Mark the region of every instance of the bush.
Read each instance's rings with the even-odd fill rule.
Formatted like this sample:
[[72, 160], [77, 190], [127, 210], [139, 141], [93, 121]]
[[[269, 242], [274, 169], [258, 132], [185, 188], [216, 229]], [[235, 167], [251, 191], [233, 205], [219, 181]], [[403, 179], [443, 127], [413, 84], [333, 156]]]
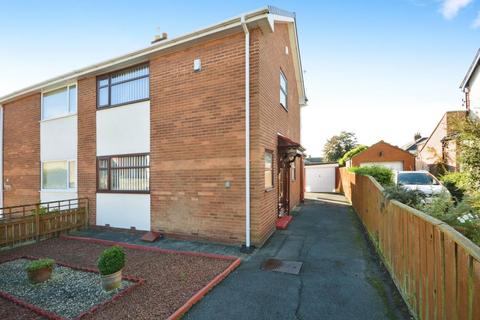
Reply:
[[468, 177], [465, 173], [455, 172], [448, 172], [440, 177], [440, 179], [444, 185], [449, 191], [455, 199], [457, 201], [461, 201], [465, 193], [468, 188]]
[[362, 152], [367, 149], [368, 149], [368, 147], [364, 145], [360, 145], [347, 152], [340, 158], [338, 162], [340, 166], [345, 166], [346, 162], [352, 158], [354, 156]]
[[395, 185], [386, 186], [384, 191], [387, 199], [392, 200], [396, 200], [411, 207], [415, 208], [419, 208], [425, 199], [425, 195], [421, 192], [417, 190], [409, 190], [401, 186]]
[[374, 166], [357, 167], [353, 167], [349, 168], [349, 171], [361, 175], [366, 175], [371, 176], [378, 182], [383, 186], [393, 185], [393, 172], [391, 169], [381, 166], [374, 165]]
[[25, 270], [28, 272], [32, 272], [45, 268], [53, 268], [53, 266], [55, 262], [53, 259], [39, 259], [37, 260], [32, 261], [26, 266]]
[[98, 262], [98, 268], [101, 275], [109, 275], [115, 273], [119, 271], [124, 268], [125, 262], [125, 255], [122, 248], [118, 246], [114, 246], [104, 250], [100, 256]]

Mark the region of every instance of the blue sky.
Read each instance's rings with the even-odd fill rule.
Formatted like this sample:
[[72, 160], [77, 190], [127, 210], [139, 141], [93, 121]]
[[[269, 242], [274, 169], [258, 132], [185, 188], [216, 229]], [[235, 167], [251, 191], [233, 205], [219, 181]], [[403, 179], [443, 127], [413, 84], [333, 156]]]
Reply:
[[356, 132], [361, 143], [371, 144], [381, 139], [400, 146], [409, 141], [417, 131], [428, 136], [445, 111], [462, 109], [462, 96], [458, 87], [479, 46], [480, 30], [480, 0], [418, 0], [272, 1], [268, 3], [256, 1], [87, 1], [2, 1], [0, 7], [0, 96], [7, 93], [63, 73], [147, 46], [158, 28], [171, 38], [269, 4], [296, 12], [309, 105], [302, 110], [302, 142], [307, 148], [309, 154], [319, 155], [327, 138], [343, 130]]

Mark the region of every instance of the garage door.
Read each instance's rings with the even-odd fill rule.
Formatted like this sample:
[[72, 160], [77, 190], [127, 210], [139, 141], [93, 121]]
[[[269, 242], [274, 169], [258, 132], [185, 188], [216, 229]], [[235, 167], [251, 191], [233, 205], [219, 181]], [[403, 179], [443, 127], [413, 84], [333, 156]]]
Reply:
[[305, 166], [306, 174], [306, 192], [333, 192], [335, 189], [335, 173], [336, 165], [323, 166], [322, 165], [318, 166]]
[[360, 165], [361, 167], [374, 165], [383, 166], [392, 169], [392, 170], [403, 171], [403, 162], [401, 161], [395, 161], [391, 162], [375, 162], [361, 163]]

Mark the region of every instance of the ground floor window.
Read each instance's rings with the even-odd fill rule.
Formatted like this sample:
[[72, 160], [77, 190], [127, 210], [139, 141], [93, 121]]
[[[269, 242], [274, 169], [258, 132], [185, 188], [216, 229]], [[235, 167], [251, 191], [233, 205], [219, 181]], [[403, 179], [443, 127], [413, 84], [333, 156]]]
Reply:
[[150, 164], [149, 159], [149, 154], [135, 154], [133, 155], [124, 155], [106, 156], [98, 157], [97, 162], [97, 188], [99, 192], [119, 192], [142, 193], [149, 193], [149, 168]]
[[271, 151], [265, 151], [264, 159], [265, 163], [265, 189], [269, 189], [273, 188], [273, 152]]
[[291, 181], [296, 181], [296, 165], [294, 160], [290, 165], [290, 169], [291, 171], [290, 175], [291, 177]]
[[42, 162], [42, 189], [48, 190], [51, 189], [61, 190], [76, 189], [76, 161], [72, 160], [66, 160], [64, 161], [48, 161]]

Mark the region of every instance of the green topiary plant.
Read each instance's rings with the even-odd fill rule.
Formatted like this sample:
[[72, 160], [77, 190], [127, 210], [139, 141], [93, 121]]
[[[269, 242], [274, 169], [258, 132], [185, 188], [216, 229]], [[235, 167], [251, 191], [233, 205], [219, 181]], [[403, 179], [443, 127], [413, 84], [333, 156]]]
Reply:
[[123, 269], [125, 262], [125, 255], [122, 248], [118, 246], [114, 246], [104, 250], [100, 256], [98, 262], [98, 268], [101, 275], [109, 275], [117, 272]]
[[393, 184], [393, 171], [386, 167], [375, 165], [371, 166], [357, 167], [350, 167], [348, 171], [361, 175], [366, 175], [371, 176], [378, 182], [383, 186], [388, 186]]
[[42, 269], [47, 268], [52, 269], [55, 262], [53, 259], [38, 259], [40, 260], [35, 260], [30, 262], [25, 268], [26, 271], [29, 272], [33, 272]]

